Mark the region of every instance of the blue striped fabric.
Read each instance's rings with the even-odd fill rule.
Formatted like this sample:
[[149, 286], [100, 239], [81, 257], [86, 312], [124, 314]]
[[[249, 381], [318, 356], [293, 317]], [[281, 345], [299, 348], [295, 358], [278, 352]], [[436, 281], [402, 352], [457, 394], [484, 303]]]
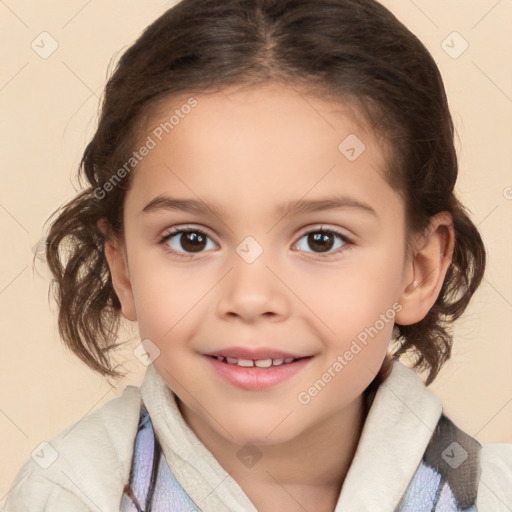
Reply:
[[447, 482], [441, 483], [442, 478], [440, 473], [422, 462], [414, 475], [412, 480], [403, 498], [403, 502], [396, 510], [396, 512], [406, 512], [410, 511], [419, 512], [454, 512], [458, 511], [473, 512], [477, 512], [475, 503], [468, 508], [459, 508], [457, 501], [450, 487]]
[[146, 409], [142, 407], [135, 443], [129, 484], [126, 485], [122, 499], [120, 511], [125, 512], [200, 512], [200, 508], [195, 505], [174, 477], [167, 464], [153, 430], [149, 415]]

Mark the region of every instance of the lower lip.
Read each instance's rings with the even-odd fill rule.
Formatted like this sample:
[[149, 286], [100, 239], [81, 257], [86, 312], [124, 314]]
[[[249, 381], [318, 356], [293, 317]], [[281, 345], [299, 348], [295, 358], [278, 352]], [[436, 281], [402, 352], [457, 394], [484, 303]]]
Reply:
[[206, 356], [214, 370], [219, 376], [231, 384], [243, 389], [250, 390], [261, 390], [269, 388], [278, 384], [292, 377], [304, 368], [310, 361], [311, 357], [300, 359], [291, 363], [284, 364], [267, 368], [254, 367], [241, 367], [237, 365], [219, 361], [219, 360], [210, 356]]

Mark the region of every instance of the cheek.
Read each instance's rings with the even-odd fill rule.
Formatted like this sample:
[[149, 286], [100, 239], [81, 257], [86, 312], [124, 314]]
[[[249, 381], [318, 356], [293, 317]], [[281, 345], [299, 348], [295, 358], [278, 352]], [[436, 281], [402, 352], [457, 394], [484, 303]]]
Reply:
[[361, 251], [357, 256], [357, 260], [335, 271], [330, 271], [319, 278], [315, 275], [306, 280], [297, 280], [296, 288], [300, 297], [305, 297], [304, 302], [318, 317], [325, 325], [328, 332], [338, 334], [343, 334], [349, 337], [357, 335], [359, 331], [374, 324], [383, 313], [390, 317], [389, 309], [393, 310], [393, 305], [399, 296], [401, 280], [401, 258], [387, 257], [377, 258], [374, 251], [369, 251], [365, 254]]
[[168, 340], [180, 340], [180, 334], [188, 333], [190, 335], [191, 331], [197, 323], [197, 316], [205, 303], [204, 299], [214, 283], [213, 276], [209, 279], [199, 272], [188, 272], [175, 265], [165, 264], [165, 262], [154, 262], [150, 265], [138, 264], [134, 260], [132, 278], [132, 284], [140, 336], [154, 340], [157, 345]]
[[324, 340], [327, 358], [324, 362], [325, 368], [331, 368], [331, 372], [336, 375], [330, 392], [319, 401], [328, 403], [330, 393], [336, 389], [340, 392], [351, 394], [362, 392], [378, 372], [389, 346], [396, 314], [401, 308], [398, 302], [400, 279], [400, 259], [387, 258], [385, 267], [383, 258], [377, 259], [374, 252], [371, 258], [361, 258], [357, 265], [350, 266], [346, 271], [333, 276], [329, 281], [329, 289], [310, 297], [310, 307], [321, 319], [325, 336]]

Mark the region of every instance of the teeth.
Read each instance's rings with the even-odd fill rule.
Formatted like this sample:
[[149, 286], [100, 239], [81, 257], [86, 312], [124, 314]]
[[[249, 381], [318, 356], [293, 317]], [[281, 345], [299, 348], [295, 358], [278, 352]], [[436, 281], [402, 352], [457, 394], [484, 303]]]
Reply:
[[272, 359], [267, 359], [265, 360], [257, 360], [255, 361], [255, 365], [258, 367], [267, 368], [271, 366], [272, 366]]
[[268, 368], [271, 366], [279, 366], [283, 364], [288, 364], [294, 361], [294, 358], [269, 359], [261, 360], [252, 360], [240, 359], [229, 357], [226, 358], [222, 356], [213, 356], [222, 362], [226, 362], [230, 364], [235, 364], [241, 367], [251, 367]]

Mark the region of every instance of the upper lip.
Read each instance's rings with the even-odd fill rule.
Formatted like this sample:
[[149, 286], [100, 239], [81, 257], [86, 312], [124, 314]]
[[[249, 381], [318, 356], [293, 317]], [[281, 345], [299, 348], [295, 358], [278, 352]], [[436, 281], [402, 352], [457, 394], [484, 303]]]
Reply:
[[295, 359], [305, 357], [300, 355], [288, 352], [284, 352], [270, 348], [254, 348], [232, 347], [205, 354], [211, 356], [218, 356], [229, 357], [238, 359], [255, 360], [278, 359], [294, 358]]

